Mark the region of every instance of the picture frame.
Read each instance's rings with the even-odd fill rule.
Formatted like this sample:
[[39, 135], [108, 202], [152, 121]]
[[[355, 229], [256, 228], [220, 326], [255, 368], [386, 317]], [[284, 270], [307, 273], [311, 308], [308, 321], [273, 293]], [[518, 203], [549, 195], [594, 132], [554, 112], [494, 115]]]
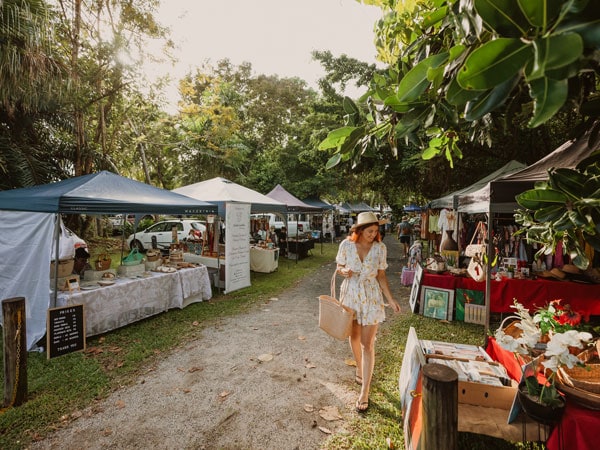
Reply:
[[438, 288], [427, 286], [421, 286], [420, 307], [420, 312], [423, 316], [443, 320], [452, 321], [453, 316], [454, 298], [454, 290], [448, 289]]
[[465, 321], [465, 304], [485, 305], [485, 292], [483, 291], [467, 289], [458, 288], [455, 292], [455, 312], [454, 319], [458, 321]]
[[80, 291], [79, 278], [77, 277], [73, 277], [66, 280], [66, 286], [69, 292], [73, 292]]
[[417, 313], [418, 309], [417, 308], [419, 295], [419, 291], [423, 274], [423, 269], [420, 264], [416, 264], [414, 271], [415, 271], [409, 299], [409, 307], [413, 313]]

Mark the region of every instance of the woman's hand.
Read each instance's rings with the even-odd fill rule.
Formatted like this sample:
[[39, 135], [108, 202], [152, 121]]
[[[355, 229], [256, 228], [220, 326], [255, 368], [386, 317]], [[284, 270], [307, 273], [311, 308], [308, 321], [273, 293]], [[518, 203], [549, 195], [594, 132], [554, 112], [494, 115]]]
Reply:
[[388, 306], [390, 306], [394, 312], [395, 313], [399, 313], [401, 310], [400, 306], [394, 299], [390, 299]]
[[349, 268], [341, 267], [339, 268], [338, 269], [338, 273], [342, 276], [346, 278], [350, 278], [352, 276], [353, 272]]

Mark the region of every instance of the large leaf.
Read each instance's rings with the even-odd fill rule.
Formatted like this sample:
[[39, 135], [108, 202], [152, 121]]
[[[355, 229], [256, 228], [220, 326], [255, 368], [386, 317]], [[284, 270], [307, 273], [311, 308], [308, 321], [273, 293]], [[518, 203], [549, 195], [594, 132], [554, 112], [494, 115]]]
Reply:
[[535, 210], [553, 205], [562, 204], [566, 203], [568, 199], [562, 192], [550, 189], [532, 189], [517, 195], [516, 198], [518, 204], [523, 207], [531, 210]]
[[415, 66], [403, 77], [398, 86], [397, 95], [400, 102], [408, 102], [417, 100], [426, 89], [430, 82], [427, 78], [427, 73], [430, 68], [436, 68], [447, 60], [448, 56], [448, 52], [444, 52], [429, 57], [421, 61]]
[[323, 150], [331, 148], [336, 148], [340, 146], [351, 134], [362, 127], [343, 127], [332, 131], [328, 133], [328, 136], [319, 144], [318, 149]]
[[527, 19], [529, 23], [535, 27], [540, 27], [544, 33], [550, 24], [559, 14], [564, 1], [562, 0], [518, 0], [518, 4], [521, 11]]
[[403, 113], [408, 112], [411, 108], [411, 104], [407, 102], [400, 100], [398, 96], [394, 94], [389, 96], [384, 99], [384, 105], [388, 107], [397, 112]]
[[544, 77], [530, 82], [530, 94], [534, 101], [534, 107], [533, 116], [527, 126], [534, 128], [544, 123], [560, 110], [567, 98], [568, 92], [568, 80], [554, 80]]
[[462, 88], [470, 90], [485, 90], [490, 89], [510, 79], [520, 71], [533, 56], [532, 47], [518, 39], [501, 38], [485, 43], [470, 54], [457, 76], [457, 80]]
[[509, 37], [520, 37], [526, 34], [526, 31], [529, 26], [527, 20], [523, 15], [518, 7], [517, 0], [474, 0], [474, 5], [476, 10], [488, 27], [497, 32], [498, 35]]
[[499, 85], [487, 92], [483, 94], [476, 99], [468, 102], [466, 107], [465, 114], [466, 120], [471, 121], [477, 120], [493, 110], [503, 105], [515, 86], [518, 84], [519, 79], [518, 75]]
[[462, 88], [457, 81], [454, 77], [450, 82], [446, 94], [446, 99], [450, 105], [458, 106], [465, 105], [468, 101], [473, 100], [480, 96], [485, 91], [473, 90], [467, 90]]
[[575, 33], [568, 33], [564, 34], [540, 38], [533, 41], [534, 55], [533, 63], [531, 66], [531, 72], [526, 74], [529, 81], [546, 76], [547, 71], [567, 66], [579, 59], [583, 53], [583, 41], [580, 35]]
[[538, 209], [534, 214], [535, 220], [542, 222], [552, 222], [558, 220], [565, 214], [566, 210], [565, 205], [561, 204], [554, 204], [549, 206]]
[[448, 11], [448, 6], [443, 6], [445, 7], [438, 8], [426, 14], [423, 21], [422, 25], [425, 29], [430, 27], [434, 25], [444, 19], [447, 15]]
[[567, 22], [557, 27], [556, 32], [557, 33], [573, 32], [579, 34], [582, 38], [587, 48], [596, 48], [600, 47], [600, 18], [595, 20], [586, 22]]
[[549, 179], [553, 188], [559, 190], [572, 197], [578, 199], [583, 197], [584, 190], [584, 186], [587, 180], [587, 176], [584, 174], [576, 170], [567, 168], [558, 168], [549, 174]]

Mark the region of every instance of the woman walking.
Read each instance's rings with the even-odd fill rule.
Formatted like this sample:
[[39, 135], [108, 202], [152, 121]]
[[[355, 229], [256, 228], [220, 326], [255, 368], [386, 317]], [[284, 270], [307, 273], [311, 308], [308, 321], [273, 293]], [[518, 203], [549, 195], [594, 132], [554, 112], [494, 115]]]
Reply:
[[362, 385], [355, 409], [359, 412], [367, 411], [369, 404], [369, 394], [375, 359], [374, 345], [379, 323], [385, 320], [384, 297], [395, 313], [400, 312], [400, 306], [391, 293], [385, 271], [387, 267], [387, 248], [381, 241], [379, 230], [379, 221], [373, 212], [365, 212], [359, 214], [356, 222], [351, 229], [349, 237], [341, 242], [336, 259], [338, 273], [345, 278], [342, 284], [340, 299], [342, 303], [355, 311], [356, 315], [349, 341], [356, 363], [356, 382]]

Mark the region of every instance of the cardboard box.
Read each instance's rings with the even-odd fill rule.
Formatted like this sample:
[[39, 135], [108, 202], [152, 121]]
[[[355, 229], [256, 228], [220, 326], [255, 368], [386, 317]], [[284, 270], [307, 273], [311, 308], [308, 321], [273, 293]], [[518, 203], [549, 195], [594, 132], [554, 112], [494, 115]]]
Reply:
[[[511, 409], [517, 390], [517, 384], [514, 380], [510, 380], [511, 386], [489, 384], [482, 382], [467, 381], [464, 374], [458, 366], [459, 360], [439, 355], [426, 355], [428, 363], [438, 363], [446, 365], [454, 369], [459, 374], [458, 389], [458, 402], [478, 406], [501, 409], [509, 411]], [[481, 361], [476, 364], [481, 365], [491, 364], [489, 371], [494, 373], [494, 369], [502, 367], [498, 363]], [[499, 378], [500, 379], [508, 380], [507, 376]]]
[[477, 383], [465, 381], [459, 381], [458, 386], [458, 399], [459, 403], [463, 403], [478, 406], [501, 409], [508, 411], [511, 409], [517, 390], [517, 383], [512, 380], [512, 386], [494, 386], [481, 383]]

